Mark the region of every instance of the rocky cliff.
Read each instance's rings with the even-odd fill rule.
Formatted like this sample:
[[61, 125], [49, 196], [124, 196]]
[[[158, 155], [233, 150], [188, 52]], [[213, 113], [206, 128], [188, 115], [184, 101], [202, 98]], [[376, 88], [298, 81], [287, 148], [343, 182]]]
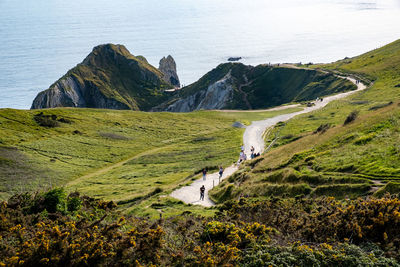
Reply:
[[164, 81], [171, 84], [176, 87], [180, 87], [180, 82], [177, 73], [176, 65], [175, 61], [171, 55], [166, 56], [168, 57], [164, 57], [160, 60], [159, 65], [159, 69], [164, 75]]
[[81, 107], [100, 108], [121, 109], [148, 110], [152, 107], [166, 101], [168, 97], [163, 90], [174, 87], [166, 81], [165, 74], [149, 64], [145, 58], [141, 56], [135, 57], [122, 45], [105, 44], [95, 47], [91, 53], [79, 64], [68, 72], [48, 89], [39, 93], [33, 102], [31, 109], [59, 107]]
[[233, 81], [230, 72], [220, 80], [212, 84], [205, 90], [201, 90], [185, 98], [176, 100], [168, 105], [164, 106], [161, 110], [175, 112], [189, 112], [195, 110], [208, 109], [206, 110], [215, 109], [221, 109], [227, 105], [232, 98], [233, 94]]
[[331, 74], [325, 73], [315, 70], [310, 70], [280, 67], [273, 67], [265, 65], [249, 66], [239, 63], [226, 63], [220, 65], [205, 75], [198, 81], [178, 91], [167, 101], [159, 105], [151, 110], [156, 111], [187, 112], [191, 111], [205, 109], [261, 109], [280, 105], [285, 103], [312, 100], [319, 97], [336, 93], [356, 89], [356, 86], [349, 81], [335, 76]]

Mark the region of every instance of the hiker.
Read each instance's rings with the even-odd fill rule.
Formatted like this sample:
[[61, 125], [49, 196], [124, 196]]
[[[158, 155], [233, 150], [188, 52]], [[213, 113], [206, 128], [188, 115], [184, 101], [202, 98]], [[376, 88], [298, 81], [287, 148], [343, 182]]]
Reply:
[[205, 167], [202, 172], [203, 174], [203, 179], [205, 182], [206, 178], [207, 171]]
[[254, 159], [254, 155], [255, 149], [252, 145], [251, 147], [251, 159]]
[[201, 200], [205, 201], [204, 200], [205, 187], [203, 184], [202, 187], [200, 189], [200, 200]]
[[242, 143], [241, 148], [242, 153], [244, 150], [244, 145]]
[[222, 166], [220, 166], [219, 169], [219, 178], [220, 180], [223, 174], [224, 170]]
[[239, 165], [243, 160], [243, 156], [244, 152], [242, 151], [241, 150], [238, 161], [237, 162], [237, 166], [239, 166]]
[[323, 98], [320, 98], [321, 103], [323, 100]]

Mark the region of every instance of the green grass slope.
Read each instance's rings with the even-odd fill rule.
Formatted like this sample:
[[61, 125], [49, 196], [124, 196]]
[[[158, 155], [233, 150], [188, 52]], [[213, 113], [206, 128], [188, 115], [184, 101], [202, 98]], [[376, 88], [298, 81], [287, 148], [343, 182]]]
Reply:
[[[313, 68], [321, 68], [332, 71], [350, 74], [365, 80], [373, 81], [371, 87], [348, 98], [331, 103], [321, 110], [299, 116], [286, 123], [281, 123], [271, 130], [266, 138], [267, 143], [278, 137], [273, 149], [254, 162], [251, 162], [222, 186], [213, 192], [214, 199], [220, 201], [244, 195], [258, 196], [285, 195], [293, 196], [300, 195], [308, 195], [312, 196], [327, 195], [343, 198], [374, 194], [383, 195], [385, 191], [392, 193], [400, 193], [397, 181], [400, 177], [400, 149], [399, 145], [400, 119], [399, 101], [400, 97], [400, 40], [388, 45], [354, 58], [342, 60], [331, 64], [310, 66]], [[358, 114], [354, 121], [344, 125], [344, 121], [352, 111]]]
[[[166, 197], [172, 189], [191, 181], [203, 167], [215, 168], [221, 164], [225, 166], [229, 165], [236, 159], [242, 138], [243, 130], [230, 126], [237, 120], [247, 124], [252, 120], [273, 116], [283, 113], [295, 111], [299, 108], [268, 112], [196, 112], [187, 114], [161, 113], [151, 113], [97, 109], [81, 109], [60, 108], [54, 109], [25, 111], [9, 109], [0, 109], [0, 198], [5, 199], [14, 193], [38, 190], [56, 186], [65, 186], [68, 191], [78, 190], [91, 196], [116, 201], [133, 211], [150, 213], [169, 208], [172, 213], [187, 208], [183, 203]], [[153, 208], [144, 208], [157, 202]], [[177, 206], [175, 211], [169, 206]]]

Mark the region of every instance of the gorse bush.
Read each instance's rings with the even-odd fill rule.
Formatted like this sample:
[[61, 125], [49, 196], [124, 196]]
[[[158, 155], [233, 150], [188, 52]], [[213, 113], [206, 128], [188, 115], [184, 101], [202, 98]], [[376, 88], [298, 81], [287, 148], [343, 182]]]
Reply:
[[[399, 259], [400, 199], [388, 197], [377, 199], [361, 199], [350, 201], [339, 201], [333, 198], [306, 199], [302, 198], [292, 199], [273, 198], [268, 200], [252, 201], [242, 198], [240, 202], [234, 201], [226, 202], [213, 218], [195, 217], [189, 214], [153, 221], [144, 218], [122, 217], [116, 209], [115, 203], [98, 200], [80, 195], [75, 192], [66, 197], [61, 189], [54, 189], [46, 193], [34, 195], [24, 194], [13, 196], [9, 201], [0, 203], [0, 266], [206, 266], [370, 266], [374, 265], [387, 266], [399, 266], [394, 258]], [[68, 207], [64, 211], [60, 205]]]
[[64, 190], [61, 188], [57, 188], [46, 192], [43, 196], [43, 204], [45, 208], [48, 212], [53, 213], [57, 211], [64, 211], [65, 207], [64, 205], [65, 203], [64, 201], [66, 196]]

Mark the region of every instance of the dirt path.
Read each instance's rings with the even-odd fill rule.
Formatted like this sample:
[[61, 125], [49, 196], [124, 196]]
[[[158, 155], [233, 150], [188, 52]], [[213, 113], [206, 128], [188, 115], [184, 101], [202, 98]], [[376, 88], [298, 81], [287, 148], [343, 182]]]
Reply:
[[[214, 205], [213, 201], [208, 197], [208, 191], [219, 184], [219, 175], [217, 171], [216, 173], [208, 174], [206, 175], [206, 179], [204, 182], [203, 178], [198, 179], [188, 186], [182, 187], [172, 192], [171, 195], [173, 197], [181, 200], [189, 204], [197, 204], [209, 207]], [[221, 181], [229, 176], [235, 172], [238, 168], [232, 165], [232, 166], [225, 168]], [[204, 201], [200, 201], [200, 188], [203, 184], [206, 187]]]
[[[317, 110], [325, 106], [331, 101], [343, 98], [362, 90], [366, 89], [365, 85], [361, 83], [356, 84], [356, 80], [349, 77], [344, 77], [358, 86], [356, 90], [329, 96], [323, 98], [323, 101], [315, 101], [315, 106], [307, 107], [300, 111], [276, 116], [265, 120], [257, 121], [253, 121], [251, 125], [246, 127], [243, 137], [243, 142], [245, 149], [245, 153], [249, 156], [251, 152], [250, 151], [251, 146], [254, 146], [256, 152], [263, 153], [265, 142], [264, 144], [263, 134], [267, 128], [274, 126], [277, 123], [281, 121], [286, 121], [298, 115]], [[207, 180], [203, 182], [202, 177], [191, 184], [180, 188], [172, 192], [171, 196], [185, 202], [186, 203], [202, 205], [207, 207], [215, 205], [214, 204], [209, 197], [208, 193], [213, 187], [213, 181], [215, 187], [218, 183], [218, 173], [207, 175]], [[222, 178], [223, 179], [227, 178], [237, 170], [236, 166], [231, 166], [226, 169]], [[204, 184], [206, 188], [204, 201], [200, 201], [200, 187]]]
[[110, 171], [114, 169], [122, 166], [126, 163], [132, 160], [148, 154], [153, 154], [153, 153], [165, 148], [165, 145], [164, 147], [160, 147], [150, 150], [143, 152], [131, 157], [103, 168], [90, 173], [71, 181], [64, 186], [69, 187], [71, 187], [70, 188], [79, 183], [87, 179], [91, 178], [95, 176], [99, 176]]
[[229, 110], [225, 109], [217, 110], [210, 110], [212, 111], [225, 112], [229, 113], [230, 112], [242, 112], [249, 113], [260, 112], [277, 111], [283, 110], [291, 108], [299, 107], [302, 105], [298, 104], [291, 104], [289, 105], [285, 105], [272, 108], [268, 109], [264, 109], [246, 110]]

